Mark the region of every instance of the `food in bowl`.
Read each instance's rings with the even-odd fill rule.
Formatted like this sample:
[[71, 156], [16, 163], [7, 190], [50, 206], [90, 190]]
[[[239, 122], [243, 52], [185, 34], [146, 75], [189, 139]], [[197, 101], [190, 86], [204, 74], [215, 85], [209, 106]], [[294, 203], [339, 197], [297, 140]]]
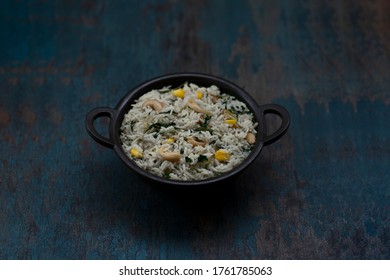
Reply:
[[256, 141], [257, 125], [253, 114], [245, 104], [233, 96], [223, 92], [216, 86], [202, 87], [192, 83], [186, 83], [177, 88], [165, 87], [149, 91], [136, 100], [132, 107], [124, 116], [120, 130], [120, 138], [122, 147], [126, 155], [140, 167], [151, 173], [161, 177], [176, 180], [201, 180], [215, 177], [231, 170], [245, 160], [250, 153]]

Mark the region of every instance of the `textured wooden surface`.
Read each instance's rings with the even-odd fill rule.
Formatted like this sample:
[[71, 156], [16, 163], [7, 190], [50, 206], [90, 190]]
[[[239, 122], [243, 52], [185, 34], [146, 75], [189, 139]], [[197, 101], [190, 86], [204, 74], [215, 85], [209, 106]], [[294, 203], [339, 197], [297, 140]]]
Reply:
[[[254, 259], [390, 259], [390, 127], [389, 123], [390, 77], [390, 2], [386, 0], [358, 1], [308, 1], [304, 0], [236, 1], [0, 1], [0, 259]], [[291, 114], [291, 126], [287, 135], [277, 143], [263, 149], [262, 154], [251, 167], [222, 190], [197, 193], [176, 193], [154, 188], [127, 169], [113, 152], [98, 145], [86, 133], [84, 127], [85, 113], [97, 106], [114, 106], [127, 90], [154, 76], [179, 71], [195, 71], [209, 73], [229, 79], [243, 87], [261, 104], [273, 102], [285, 106]], [[276, 120], [270, 120], [271, 126], [276, 127]]]

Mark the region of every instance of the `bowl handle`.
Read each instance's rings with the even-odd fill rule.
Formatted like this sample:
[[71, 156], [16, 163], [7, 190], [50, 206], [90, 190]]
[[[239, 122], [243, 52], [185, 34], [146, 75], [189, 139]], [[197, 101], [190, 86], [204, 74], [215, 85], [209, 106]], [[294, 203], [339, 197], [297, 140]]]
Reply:
[[268, 114], [275, 114], [279, 116], [281, 118], [282, 122], [279, 128], [274, 132], [270, 135], [267, 135], [267, 128], [266, 123], [264, 117], [264, 131], [263, 142], [264, 146], [271, 144], [278, 140], [286, 133], [288, 128], [290, 124], [290, 119], [288, 111], [283, 107], [279, 105], [273, 104], [266, 104], [266, 105], [259, 106], [263, 113], [263, 117]]
[[106, 107], [98, 107], [93, 109], [87, 114], [85, 124], [86, 129], [88, 133], [95, 141], [104, 146], [109, 148], [113, 148], [114, 147], [114, 143], [112, 139], [103, 136], [97, 132], [94, 126], [94, 122], [97, 118], [102, 117], [109, 117], [110, 119], [110, 123], [114, 115], [115, 111], [116, 110]]

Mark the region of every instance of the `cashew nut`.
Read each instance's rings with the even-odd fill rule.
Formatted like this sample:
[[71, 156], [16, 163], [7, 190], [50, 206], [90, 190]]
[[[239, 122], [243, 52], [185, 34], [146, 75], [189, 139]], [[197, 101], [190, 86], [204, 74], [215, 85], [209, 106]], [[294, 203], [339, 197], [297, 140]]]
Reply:
[[181, 157], [180, 153], [174, 152], [170, 152], [165, 149], [161, 148], [159, 151], [159, 155], [165, 160], [172, 162], [179, 162]]
[[157, 112], [159, 113], [162, 109], [164, 106], [164, 104], [154, 99], [150, 99], [152, 100], [148, 100], [143, 103], [143, 106], [148, 106], [152, 108]]
[[188, 137], [187, 140], [187, 142], [191, 144], [193, 146], [200, 146], [205, 147], [206, 143], [202, 141], [199, 141], [195, 139], [192, 137]]
[[186, 104], [195, 111], [201, 113], [206, 113], [206, 110], [200, 106], [197, 102], [192, 99], [189, 99], [188, 103]]
[[219, 99], [219, 97], [214, 95], [211, 95], [211, 100], [213, 103], [217, 103]]
[[245, 139], [247, 140], [249, 144], [254, 144], [256, 140], [256, 138], [254, 134], [249, 132], [248, 132]]

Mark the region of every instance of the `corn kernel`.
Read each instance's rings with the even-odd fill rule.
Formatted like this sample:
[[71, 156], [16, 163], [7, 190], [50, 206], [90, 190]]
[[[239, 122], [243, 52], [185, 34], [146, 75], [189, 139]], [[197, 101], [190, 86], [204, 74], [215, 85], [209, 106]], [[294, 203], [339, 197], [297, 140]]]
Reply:
[[215, 154], [215, 158], [219, 161], [226, 161], [230, 159], [230, 154], [225, 150], [217, 150]]
[[168, 138], [165, 142], [165, 143], [170, 144], [176, 141], [175, 140], [174, 138]]
[[138, 151], [136, 148], [132, 148], [130, 152], [133, 157], [137, 158], [141, 158], [143, 157], [142, 152]]
[[173, 95], [180, 98], [184, 98], [185, 93], [184, 89], [175, 89], [177, 90], [173, 90], [172, 93]]
[[228, 119], [224, 121], [227, 125], [228, 124], [235, 126], [233, 127], [237, 127], [237, 121], [234, 119]]
[[203, 93], [199, 91], [197, 91], [197, 97], [198, 99], [202, 99], [203, 97]]

